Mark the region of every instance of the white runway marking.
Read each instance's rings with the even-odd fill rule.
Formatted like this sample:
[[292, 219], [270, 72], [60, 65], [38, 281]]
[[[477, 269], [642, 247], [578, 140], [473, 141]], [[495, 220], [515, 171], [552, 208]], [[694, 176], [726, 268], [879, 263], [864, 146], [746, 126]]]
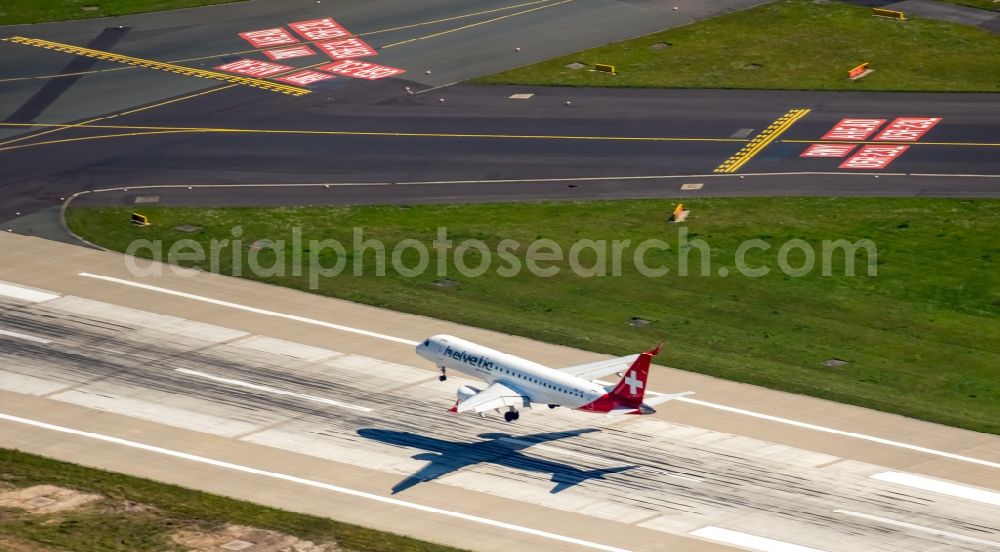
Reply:
[[391, 505], [454, 518], [585, 547], [608, 552], [629, 552], [624, 549], [491, 519], [455, 511], [446, 510], [307, 479], [278, 472], [267, 471], [227, 462], [101, 434], [84, 431], [1, 413], [0, 419], [12, 422], [72, 435], [80, 436], [105, 442], [226, 469], [290, 482]]
[[300, 322], [317, 325], [341, 331], [358, 334], [399, 343], [416, 346], [419, 342], [378, 333], [289, 314], [275, 312], [230, 302], [145, 284], [108, 276], [96, 275], [84, 272], [77, 275], [84, 277], [97, 279], [161, 293], [185, 298], [258, 314], [268, 316], [278, 317]]
[[1000, 548], [1000, 542], [991, 541], [927, 527], [874, 515], [838, 509], [833, 512], [850, 516], [857, 517], [886, 524], [905, 528], [926, 533], [993, 547]]
[[53, 341], [46, 339], [33, 336], [16, 332], [0, 329], [0, 335], [11, 337], [43, 344], [48, 344]]
[[278, 395], [288, 396], [319, 403], [365, 412], [370, 412], [374, 409], [354, 405], [330, 399], [304, 394], [292, 392], [270, 387], [232, 379], [220, 377], [193, 370], [181, 368], [176, 368], [176, 372], [199, 377], [222, 383]]
[[1000, 493], [976, 488], [902, 472], [882, 472], [869, 476], [873, 479], [894, 483], [920, 489], [993, 505], [1000, 506]]
[[906, 449], [956, 460], [983, 465], [994, 468], [1000, 468], [1000, 463], [975, 458], [886, 439], [859, 433], [849, 432], [812, 424], [727, 406], [684, 397], [680, 397], [675, 400], [766, 420], [831, 434], [840, 435]]
[[821, 550], [740, 532], [713, 526], [707, 526], [688, 533], [693, 536], [763, 552], [825, 552]]
[[0, 295], [4, 296], [36, 303], [46, 301], [60, 297], [58, 294], [54, 294], [37, 290], [30, 289], [6, 283], [0, 282]]
[[[1000, 463], [980, 459], [891, 440], [864, 434], [849, 432], [737, 408], [684, 397], [680, 397], [675, 400], [728, 412], [826, 433], [844, 436], [924, 453], [960, 461], [982, 465], [994, 468], [1000, 468]], [[376, 338], [408, 345], [416, 346], [419, 342], [369, 331], [288, 314], [284, 314], [197, 295], [108, 276], [96, 275], [88, 273], [78, 273], [82, 277], [93, 278], [147, 290], [214, 304], [267, 316], [273, 316], [317, 325], [337, 330]], [[663, 393], [650, 392], [651, 395], [659, 395]]]

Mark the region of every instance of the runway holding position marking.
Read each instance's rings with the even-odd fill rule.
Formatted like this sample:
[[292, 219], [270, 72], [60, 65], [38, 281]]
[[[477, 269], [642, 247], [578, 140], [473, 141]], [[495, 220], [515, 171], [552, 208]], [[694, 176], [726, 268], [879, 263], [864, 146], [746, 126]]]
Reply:
[[45, 40], [17, 36], [0, 39], [7, 42], [73, 54], [79, 56], [95, 58], [99, 60], [110, 61], [146, 68], [200, 78], [215, 80], [238, 84], [295, 96], [309, 94], [311, 90], [268, 81], [193, 68], [146, 59]]
[[810, 109], [792, 109], [780, 117], [747, 143], [743, 148], [716, 168], [714, 172], [719, 173], [734, 173], [769, 145], [777, 139], [797, 121], [809, 114]]

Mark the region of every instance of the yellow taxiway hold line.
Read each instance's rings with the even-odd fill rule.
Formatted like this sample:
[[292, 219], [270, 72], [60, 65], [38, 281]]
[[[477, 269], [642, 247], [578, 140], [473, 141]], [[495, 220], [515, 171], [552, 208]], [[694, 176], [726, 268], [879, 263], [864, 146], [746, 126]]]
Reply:
[[80, 56], [108, 60], [129, 65], [136, 65], [152, 69], [171, 72], [179, 72], [190, 76], [236, 83], [253, 86], [277, 92], [285, 92], [296, 95], [303, 95], [311, 93], [308, 89], [247, 77], [235, 77], [228, 74], [192, 68], [119, 54], [37, 39], [14, 36], [0, 40], [30, 46], [55, 50]]
[[717, 173], [732, 173], [740, 168], [765, 148], [772, 143], [782, 134], [790, 128], [795, 122], [804, 117], [812, 110], [809, 109], [792, 109], [772, 123], [763, 131], [752, 139], [739, 151], [725, 161], [713, 171]]

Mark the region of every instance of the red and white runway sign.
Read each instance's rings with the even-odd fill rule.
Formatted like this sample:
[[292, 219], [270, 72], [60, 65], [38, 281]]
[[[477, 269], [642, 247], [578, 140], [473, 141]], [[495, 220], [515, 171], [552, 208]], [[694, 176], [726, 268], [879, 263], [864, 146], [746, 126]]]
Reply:
[[326, 42], [321, 42], [314, 44], [333, 59], [346, 59], [376, 55], [377, 53], [373, 48], [361, 39], [356, 37]]
[[299, 42], [299, 41], [284, 29], [280, 27], [239, 33], [239, 36], [246, 40], [255, 48], [266, 48]]
[[304, 38], [311, 41], [323, 40], [346, 37], [352, 34], [331, 18], [323, 18], [321, 19], [311, 20], [292, 23], [288, 24], [295, 32]]
[[849, 158], [838, 167], [842, 169], [883, 169], [887, 166], [895, 159], [904, 153], [911, 146], [905, 145], [891, 146], [865, 145], [856, 154]]
[[265, 77], [286, 71], [295, 69], [294, 67], [250, 59], [242, 59], [237, 61], [215, 67], [218, 70], [254, 77]]
[[292, 74], [280, 77], [276, 77], [274, 80], [283, 82], [289, 84], [300, 86], [307, 86], [314, 83], [322, 81], [337, 78], [333, 75], [317, 71], [308, 70], [304, 70]]
[[318, 67], [317, 69], [344, 76], [362, 79], [373, 80], [394, 76], [405, 72], [405, 70], [356, 60], [343, 60]]
[[869, 119], [845, 118], [840, 121], [820, 139], [825, 140], [865, 140], [875, 132], [880, 126], [886, 122], [886, 119]]
[[849, 154], [857, 145], [851, 144], [831, 144], [817, 143], [809, 146], [799, 157], [818, 158], [842, 158]]
[[309, 47], [305, 45], [297, 45], [288, 47], [270, 50], [266, 50], [262, 52], [272, 60], [279, 60], [310, 56], [315, 55], [315, 52]]
[[876, 141], [917, 141], [941, 120], [941, 118], [935, 117], [925, 117], [921, 118], [913, 117], [901, 117], [894, 120], [878, 135], [873, 139]]

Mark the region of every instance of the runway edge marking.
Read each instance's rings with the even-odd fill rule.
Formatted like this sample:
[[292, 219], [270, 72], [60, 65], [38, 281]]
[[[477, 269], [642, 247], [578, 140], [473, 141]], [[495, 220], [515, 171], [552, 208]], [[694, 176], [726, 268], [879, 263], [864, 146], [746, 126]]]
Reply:
[[[999, 463], [909, 444], [869, 435], [840, 430], [747, 410], [679, 396], [678, 401], [734, 413], [821, 432], [850, 437], [960, 461], [982, 465], [1000, 470]], [[267, 316], [273, 316], [325, 327], [350, 333], [358, 334], [412, 346], [416, 346], [419, 342], [360, 329], [294, 315], [275, 312], [212, 298], [131, 281], [114, 277], [81, 272], [78, 276], [97, 279], [109, 282], [228, 307]], [[650, 392], [656, 396], [662, 393]]]
[[0, 39], [4, 41], [73, 54], [75, 55], [120, 63], [195, 77], [204, 78], [249, 86], [295, 96], [299, 96], [311, 93], [308, 89], [257, 79], [237, 76], [140, 58], [55, 42], [18, 36]]
[[259, 469], [228, 462], [102, 434], [85, 431], [40, 421], [20, 417], [0, 412], [0, 419], [15, 423], [83, 437], [213, 466], [290, 482], [396, 506], [460, 519], [472, 522], [608, 552], [629, 552], [628, 550], [572, 537], [460, 512], [433, 507], [303, 478], [287, 474]]

